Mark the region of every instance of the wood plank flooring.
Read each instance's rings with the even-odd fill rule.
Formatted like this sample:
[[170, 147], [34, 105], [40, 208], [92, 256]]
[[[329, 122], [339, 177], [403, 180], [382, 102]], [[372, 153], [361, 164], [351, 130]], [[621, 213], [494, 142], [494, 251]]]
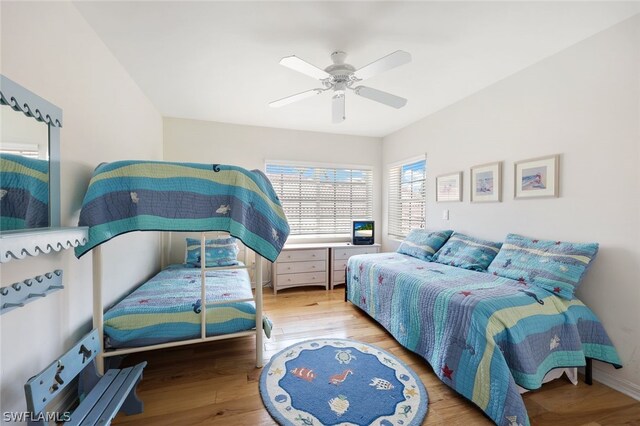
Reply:
[[[263, 406], [258, 390], [259, 370], [255, 368], [254, 337], [236, 339], [135, 354], [127, 357], [123, 364], [130, 365], [145, 360], [149, 361], [137, 393], [144, 402], [144, 413], [132, 416], [119, 415], [113, 424], [166, 425], [271, 425], [275, 424]], [[265, 361], [280, 350], [301, 340], [321, 337], [350, 338], [374, 344], [396, 355], [417, 372], [427, 388], [429, 396], [429, 409], [424, 425], [488, 425], [493, 424], [480, 410], [442, 383], [423, 359], [400, 346], [383, 328], [350, 303], [344, 303], [344, 288], [340, 287], [332, 291], [311, 288], [284, 290], [274, 297], [270, 289], [265, 289], [264, 309], [275, 324], [271, 340], [265, 340]], [[563, 378], [545, 385], [541, 390], [525, 394], [524, 399], [533, 425], [640, 425], [640, 402], [594, 381], [593, 387], [580, 382], [576, 387]]]

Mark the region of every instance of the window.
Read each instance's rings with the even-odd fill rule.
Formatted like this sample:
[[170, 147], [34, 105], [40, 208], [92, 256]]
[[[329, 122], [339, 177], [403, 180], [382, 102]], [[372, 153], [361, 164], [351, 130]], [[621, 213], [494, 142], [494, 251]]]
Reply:
[[281, 201], [291, 229], [291, 235], [304, 235], [335, 234], [350, 235], [352, 219], [367, 219], [372, 217], [372, 170], [361, 167], [336, 166], [296, 165], [289, 163], [267, 162], [266, 173]]
[[388, 221], [388, 235], [392, 237], [402, 239], [414, 228], [425, 228], [426, 206], [426, 160], [424, 156], [389, 166]]
[[[3, 142], [3, 145], [0, 149], [0, 153], [19, 155], [31, 158], [39, 158], [39, 148], [38, 144], [13, 143]], [[44, 157], [46, 160], [46, 152]]]

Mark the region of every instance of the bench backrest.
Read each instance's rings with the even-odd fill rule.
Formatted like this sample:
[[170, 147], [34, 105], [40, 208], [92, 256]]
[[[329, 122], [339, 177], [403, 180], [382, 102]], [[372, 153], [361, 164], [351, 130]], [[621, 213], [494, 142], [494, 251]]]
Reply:
[[25, 385], [25, 391], [28, 411], [35, 413], [41, 413], [46, 407], [86, 366], [90, 364], [101, 349], [97, 330], [93, 330], [71, 349], [37, 375], [31, 378]]

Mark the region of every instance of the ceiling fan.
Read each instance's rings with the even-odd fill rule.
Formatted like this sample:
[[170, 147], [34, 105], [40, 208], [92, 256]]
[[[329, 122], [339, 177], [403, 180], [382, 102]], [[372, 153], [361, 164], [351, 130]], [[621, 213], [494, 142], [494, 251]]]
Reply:
[[411, 61], [411, 55], [404, 51], [398, 50], [357, 70], [352, 65], [345, 63], [346, 53], [341, 51], [336, 51], [331, 54], [332, 64], [323, 70], [301, 59], [294, 55], [282, 58], [279, 64], [319, 80], [323, 87], [309, 90], [271, 102], [268, 106], [279, 107], [329, 91], [333, 91], [332, 106], [332, 123], [339, 123], [345, 120], [345, 96], [346, 90], [352, 90], [355, 94], [395, 108], [401, 108], [407, 104], [407, 99], [365, 86], [353, 86], [366, 79], [409, 62]]

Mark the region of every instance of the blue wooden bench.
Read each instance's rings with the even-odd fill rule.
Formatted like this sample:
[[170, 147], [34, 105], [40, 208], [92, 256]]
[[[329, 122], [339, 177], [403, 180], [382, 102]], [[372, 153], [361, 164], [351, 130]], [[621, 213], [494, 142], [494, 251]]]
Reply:
[[97, 330], [93, 330], [70, 350], [25, 384], [27, 410], [32, 414], [28, 425], [49, 425], [48, 419], [61, 417], [45, 411], [48, 405], [77, 377], [80, 402], [76, 409], [68, 415], [64, 416], [64, 425], [108, 425], [121, 409], [128, 415], [143, 412], [143, 404], [136, 395], [136, 387], [141, 379], [146, 361], [135, 366], [121, 369], [110, 369], [102, 377], [98, 374], [94, 359], [101, 349]]

